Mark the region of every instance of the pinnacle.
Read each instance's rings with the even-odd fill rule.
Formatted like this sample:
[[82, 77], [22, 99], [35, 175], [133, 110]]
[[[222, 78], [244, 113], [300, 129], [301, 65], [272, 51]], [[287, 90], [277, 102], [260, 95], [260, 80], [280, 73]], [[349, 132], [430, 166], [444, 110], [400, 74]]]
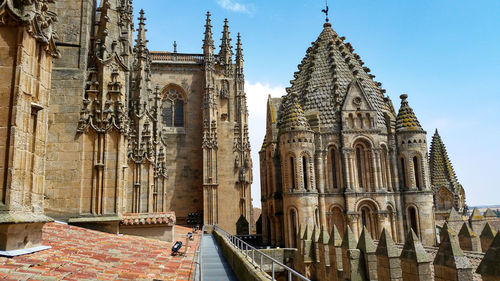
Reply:
[[333, 224], [332, 231], [331, 229], [329, 244], [335, 246], [340, 246], [342, 243], [342, 237], [341, 237], [339, 232], [335, 224]]
[[348, 225], [341, 244], [342, 248], [347, 249], [356, 249], [357, 245], [357, 241], [354, 234], [351, 229], [349, 225]]
[[432, 261], [430, 257], [423, 247], [423, 246], [419, 239], [413, 230], [411, 229], [406, 238], [406, 242], [405, 243], [401, 254], [401, 258], [414, 261], [418, 263], [423, 263]]
[[376, 246], [370, 234], [366, 228], [366, 226], [364, 226], [358, 243], [357, 246], [358, 249], [365, 253], [374, 253], [376, 250]]
[[471, 221], [480, 220], [484, 219], [484, 217], [479, 210], [480, 209], [474, 208], [470, 218]]
[[407, 100], [408, 96], [407, 94], [403, 94], [400, 96], [401, 100], [401, 106], [398, 113], [396, 121], [396, 131], [419, 131], [424, 132], [413, 110], [409, 105]]
[[400, 256], [400, 252], [386, 228], [384, 228], [381, 234], [379, 242], [376, 250], [376, 254], [379, 255], [385, 256], [390, 258], [393, 257], [398, 257]]

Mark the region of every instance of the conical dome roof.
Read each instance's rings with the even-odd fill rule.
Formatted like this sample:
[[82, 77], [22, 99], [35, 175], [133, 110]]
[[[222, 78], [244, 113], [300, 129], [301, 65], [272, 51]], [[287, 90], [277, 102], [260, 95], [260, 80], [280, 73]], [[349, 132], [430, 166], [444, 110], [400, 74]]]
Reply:
[[283, 99], [282, 107], [280, 111], [281, 113], [279, 124], [279, 128], [281, 132], [304, 131], [312, 131], [310, 126], [300, 104], [299, 103], [296, 95], [292, 94], [287, 96]]
[[398, 113], [396, 120], [396, 131], [400, 132], [405, 131], [424, 131], [421, 126], [413, 110], [409, 105], [407, 100], [408, 96], [404, 94], [400, 96], [401, 100], [401, 106]]
[[357, 79], [366, 94], [369, 105], [377, 111], [378, 124], [385, 127], [384, 111], [390, 111], [383, 95], [384, 91], [380, 88], [380, 84], [372, 80], [374, 76], [368, 74], [369, 69], [364, 67], [359, 55], [355, 54], [351, 44], [343, 42], [345, 38], [338, 36], [329, 23], [325, 23], [323, 30], [317, 39], [307, 51], [305, 57], [298, 67], [299, 71], [294, 74], [295, 79], [291, 81], [292, 86], [287, 89], [288, 93], [297, 95], [300, 104], [305, 112], [312, 111], [318, 112], [320, 121], [322, 127], [328, 127], [339, 128], [341, 123], [339, 112], [342, 106], [350, 84]]
[[451, 162], [448, 156], [446, 148], [437, 130], [436, 130], [432, 140], [430, 151], [430, 157], [429, 161], [431, 174], [431, 182], [433, 186], [438, 187], [444, 186], [449, 187], [453, 190], [459, 185], [456, 175]]

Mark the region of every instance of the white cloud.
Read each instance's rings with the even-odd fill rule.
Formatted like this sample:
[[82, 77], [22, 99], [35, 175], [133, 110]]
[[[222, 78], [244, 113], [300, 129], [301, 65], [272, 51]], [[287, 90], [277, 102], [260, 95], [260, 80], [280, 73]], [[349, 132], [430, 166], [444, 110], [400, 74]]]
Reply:
[[245, 13], [249, 14], [253, 11], [252, 6], [245, 4], [240, 3], [234, 0], [217, 0], [217, 4], [223, 8], [224, 9], [235, 12]]
[[253, 180], [252, 189], [253, 207], [261, 207], [260, 197], [261, 199], [260, 184], [259, 157], [258, 153], [261, 147], [265, 135], [266, 127], [267, 98], [269, 94], [273, 97], [280, 97], [286, 94], [284, 86], [276, 85], [278, 86], [272, 86], [268, 84], [263, 84], [259, 82], [253, 83], [246, 81], [245, 86], [245, 90], [247, 98], [247, 102], [249, 113], [249, 135], [252, 151], [251, 151], [253, 163]]

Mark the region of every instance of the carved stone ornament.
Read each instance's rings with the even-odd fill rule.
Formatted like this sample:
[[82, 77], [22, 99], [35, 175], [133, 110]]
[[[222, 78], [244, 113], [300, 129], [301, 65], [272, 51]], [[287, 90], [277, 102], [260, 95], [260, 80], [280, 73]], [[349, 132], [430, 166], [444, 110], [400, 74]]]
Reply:
[[57, 20], [57, 14], [49, 10], [48, 3], [54, 3], [54, 0], [0, 0], [0, 25], [15, 25], [17, 24], [26, 25], [29, 33], [31, 35], [38, 41], [47, 46], [46, 50], [48, 54], [54, 57], [60, 57], [55, 44], [55, 39], [57, 39], [57, 35], [54, 29], [53, 25]]

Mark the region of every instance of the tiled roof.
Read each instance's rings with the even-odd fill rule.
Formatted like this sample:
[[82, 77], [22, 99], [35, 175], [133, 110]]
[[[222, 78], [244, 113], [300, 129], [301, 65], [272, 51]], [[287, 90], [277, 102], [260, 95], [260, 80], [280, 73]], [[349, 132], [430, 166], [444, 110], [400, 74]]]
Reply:
[[284, 98], [281, 110], [281, 114], [279, 122], [279, 126], [280, 132], [301, 131], [312, 131], [310, 126], [300, 104], [299, 103], [295, 94], [291, 94]]
[[403, 131], [423, 131], [423, 130], [413, 110], [409, 105], [407, 100], [408, 96], [404, 94], [400, 96], [401, 100], [401, 104], [396, 120], [396, 131], [400, 132]]
[[345, 38], [338, 36], [336, 32], [332, 29], [330, 23], [326, 23], [323, 30], [317, 39], [307, 51], [305, 57], [298, 67], [299, 71], [294, 74], [294, 79], [291, 87], [287, 89], [289, 95], [292, 93], [298, 95], [300, 104], [305, 112], [312, 111], [319, 112], [319, 118], [322, 127], [340, 128], [339, 112], [344, 101], [349, 85], [356, 79], [359, 81], [363, 89], [372, 108], [376, 109], [378, 118], [378, 125], [385, 127], [384, 111], [385, 112], [390, 110], [384, 98], [384, 90], [380, 89], [380, 84], [376, 82], [372, 79], [374, 76], [368, 74], [369, 68], [363, 67], [363, 63], [358, 55], [354, 51], [350, 43], [344, 42]]
[[[59, 223], [47, 223], [43, 229], [43, 244], [53, 247], [51, 249], [27, 255], [10, 258], [0, 257], [0, 280], [7, 280], [151, 280], [155, 279], [164, 280], [191, 280], [194, 253], [198, 246], [198, 236], [191, 242], [186, 256], [171, 256], [172, 243], [139, 237], [125, 235], [121, 236], [99, 232]], [[187, 233], [188, 229], [176, 226], [176, 239], [185, 242], [183, 234]]]
[[174, 212], [167, 212], [163, 213], [156, 213], [150, 214], [146, 213], [142, 214], [123, 214], [122, 219], [120, 223], [124, 225], [142, 225], [163, 224], [173, 226], [176, 220]]

